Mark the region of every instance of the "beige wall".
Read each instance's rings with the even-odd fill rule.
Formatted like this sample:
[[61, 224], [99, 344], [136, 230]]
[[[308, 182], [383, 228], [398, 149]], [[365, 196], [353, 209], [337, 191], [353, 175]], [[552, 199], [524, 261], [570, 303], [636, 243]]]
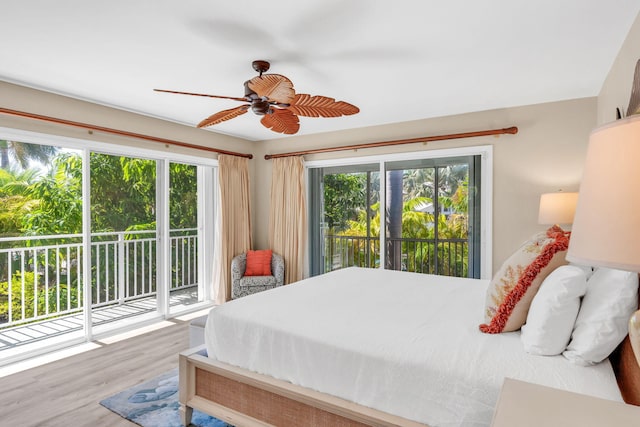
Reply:
[[253, 201], [254, 247], [266, 248], [268, 235], [269, 188], [271, 177], [271, 163], [263, 158], [264, 154], [294, 151], [327, 146], [336, 146], [453, 133], [518, 126], [519, 134], [434, 142], [427, 145], [418, 144], [362, 150], [358, 152], [340, 152], [305, 156], [309, 160], [387, 153], [408, 152], [477, 145], [494, 145], [493, 195], [493, 271], [530, 235], [545, 228], [537, 223], [537, 213], [540, 193], [559, 190], [572, 191], [577, 190], [582, 171], [588, 136], [596, 121], [596, 97], [576, 100], [481, 112], [329, 133], [265, 141], [256, 144], [254, 152]]
[[599, 125], [613, 121], [616, 117], [616, 108], [620, 108], [624, 116], [628, 107], [635, 67], [637, 62], [640, 58], [640, 14], [639, 14], [630, 30], [608, 75], [603, 85], [598, 98], [598, 110], [597, 123]]
[[[254, 248], [267, 247], [271, 162], [263, 159], [264, 154], [299, 150], [324, 146], [334, 146], [515, 126], [519, 127], [519, 134], [438, 142], [347, 152], [330, 153], [307, 156], [308, 160], [415, 151], [488, 144], [494, 145], [493, 256], [493, 270], [521, 243], [534, 232], [544, 228], [536, 223], [539, 194], [561, 188], [568, 191], [577, 189], [582, 169], [588, 135], [596, 122], [597, 107], [596, 98], [591, 98], [482, 112], [337, 132], [257, 142], [251, 142], [153, 118], [43, 92], [7, 83], [0, 82], [0, 97], [3, 107], [82, 122], [234, 151], [253, 153], [255, 157], [250, 163], [252, 182], [252, 207]], [[213, 158], [215, 154], [111, 135], [89, 134], [84, 130], [19, 118], [0, 114], [0, 126], [128, 145]]]
[[[0, 107], [79, 122], [169, 139], [199, 145], [246, 153], [252, 151], [252, 143], [241, 139], [218, 134], [209, 131], [103, 106], [0, 81]], [[201, 157], [216, 158], [215, 153], [175, 146], [171, 146], [137, 139], [97, 132], [91, 134], [86, 130], [2, 114], [0, 114], [0, 127], [5, 127], [57, 135], [158, 150], [166, 152], [188, 154]]]

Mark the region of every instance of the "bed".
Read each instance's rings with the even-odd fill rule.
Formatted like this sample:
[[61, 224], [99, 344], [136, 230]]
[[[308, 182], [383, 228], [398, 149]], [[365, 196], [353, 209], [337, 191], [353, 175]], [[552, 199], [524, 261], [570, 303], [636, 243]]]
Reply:
[[612, 400], [622, 400], [611, 363], [607, 361], [591, 367], [574, 366], [561, 356], [547, 357], [534, 356], [524, 353], [518, 332], [490, 335], [478, 332], [488, 281], [352, 267], [301, 281], [295, 284], [236, 300], [212, 309], [206, 324], [206, 347], [185, 352], [180, 357], [180, 398], [184, 421], [187, 426], [194, 407], [237, 426], [268, 425], [307, 425], [358, 426], [362, 425], [451, 426], [489, 426], [504, 377], [508, 377]]

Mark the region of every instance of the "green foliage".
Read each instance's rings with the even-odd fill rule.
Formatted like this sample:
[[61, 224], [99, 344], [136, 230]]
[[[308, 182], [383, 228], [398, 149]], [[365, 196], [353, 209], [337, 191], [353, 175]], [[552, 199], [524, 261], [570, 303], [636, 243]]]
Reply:
[[365, 188], [366, 178], [366, 174], [362, 173], [346, 173], [344, 174], [329, 174], [325, 176], [323, 181], [324, 187], [324, 207], [325, 221], [330, 229], [335, 229], [342, 230], [348, 225], [348, 221], [354, 219], [358, 216], [358, 210], [365, 206], [366, 200]]
[[[33, 169], [17, 172], [10, 169], [0, 169], [0, 235], [47, 235], [80, 233], [82, 229], [82, 160], [80, 154], [60, 152], [50, 160], [51, 169], [45, 176], [38, 176], [38, 171]], [[93, 232], [101, 232], [131, 230], [155, 229], [156, 213], [156, 161], [150, 160], [94, 153], [90, 155], [91, 168], [91, 215]], [[170, 163], [170, 228], [192, 228], [197, 226], [197, 166]]]
[[[55, 313], [69, 309], [76, 309], [81, 307], [78, 293], [77, 286], [72, 286], [69, 290], [67, 284], [59, 284], [59, 292], [55, 286], [51, 286], [47, 289], [44, 283], [44, 277], [39, 274], [37, 286], [35, 280], [35, 274], [32, 272], [24, 272], [24, 293], [23, 290], [23, 277], [18, 271], [12, 276], [11, 287], [11, 300], [12, 320], [16, 321], [46, 314], [48, 309], [48, 313]], [[5, 323], [9, 320], [9, 291], [8, 293], [9, 285], [8, 281], [0, 282], [0, 324]], [[25, 311], [24, 318], [22, 314], [23, 305]], [[33, 296], [37, 288], [37, 298]], [[37, 306], [37, 312], [33, 309]]]
[[28, 187], [38, 175], [38, 171], [34, 169], [30, 169], [23, 171], [17, 171], [13, 169], [0, 169], [0, 204], [3, 208], [0, 211], [0, 236], [16, 236], [20, 234], [22, 219], [25, 214], [33, 207], [34, 201], [27, 194]]
[[[439, 167], [438, 205], [440, 214], [434, 215], [433, 207], [435, 168], [427, 168], [404, 170], [401, 191], [403, 195], [402, 199], [401, 224], [401, 240], [388, 239], [387, 261], [391, 263], [402, 263], [401, 267], [393, 264], [393, 268], [426, 273], [436, 273], [435, 266], [438, 265], [438, 274], [466, 276], [468, 269], [468, 205], [469, 199], [468, 176], [466, 165]], [[350, 265], [374, 266], [380, 261], [376, 242], [380, 235], [380, 207], [379, 202], [372, 204], [367, 211], [364, 202], [342, 194], [335, 200], [328, 200], [327, 197], [337, 197], [331, 192], [327, 192], [325, 176], [325, 210], [328, 205], [339, 211], [345, 205], [350, 207], [341, 213], [346, 217], [346, 226], [342, 229], [337, 228], [331, 229], [330, 235], [354, 237], [347, 240], [348, 248], [334, 248], [335, 242], [325, 249], [330, 263], [337, 250], [348, 255], [344, 263]], [[359, 191], [364, 192], [364, 183], [353, 180], [352, 186], [360, 185]], [[367, 212], [375, 212], [370, 218], [367, 225]], [[357, 193], [358, 189], [347, 187], [352, 193]], [[376, 254], [372, 259], [371, 253]]]
[[[38, 170], [30, 169], [22, 170], [11, 168], [0, 169], [0, 235], [4, 237], [11, 236], [35, 236], [69, 234], [78, 234], [82, 232], [82, 156], [71, 152], [57, 152], [54, 157], [50, 150], [48, 159], [49, 171], [41, 176]], [[90, 153], [91, 212], [92, 232], [147, 231], [156, 229], [156, 161], [96, 153]], [[44, 313], [48, 299], [50, 313], [66, 309], [68, 296], [72, 308], [77, 308], [79, 300], [77, 284], [72, 284], [68, 295], [66, 283], [60, 284], [59, 307], [54, 282], [46, 296], [43, 275], [39, 275], [38, 284], [34, 283], [35, 274], [31, 271], [24, 272], [25, 290], [22, 296], [22, 278], [18, 272], [12, 276], [12, 302], [8, 301], [8, 282], [7, 273], [15, 269], [8, 266], [7, 256], [0, 257], [0, 323], [7, 321], [9, 303], [11, 303], [14, 321], [22, 318], [22, 299], [25, 304], [25, 317], [34, 316], [34, 304], [39, 315]], [[170, 163], [170, 225], [172, 229], [197, 227], [197, 166]], [[148, 242], [138, 251], [138, 266], [142, 265], [142, 258], [148, 255], [148, 248], [152, 247], [152, 260], [155, 256], [155, 244]], [[146, 267], [147, 272], [133, 271], [133, 260], [127, 275], [151, 274], [155, 278], [155, 265]], [[8, 155], [8, 151], [19, 146], [7, 141], [0, 141], [0, 154]], [[32, 270], [34, 261], [39, 271], [50, 267], [44, 265], [43, 256], [38, 255], [37, 259], [27, 263]], [[10, 242], [1, 247], [24, 246], [25, 242]], [[124, 240], [132, 240], [141, 236], [127, 233]], [[27, 241], [26, 245], [37, 246], [45, 241]], [[95, 240], [111, 240], [111, 235], [94, 237]], [[98, 277], [94, 266], [91, 275], [93, 282]], [[101, 292], [115, 292], [110, 284], [109, 291], [103, 288]], [[38, 290], [34, 302], [34, 285]], [[101, 283], [106, 283], [106, 278], [101, 277]], [[74, 260], [66, 260], [68, 265]]]
[[41, 177], [29, 186], [26, 193], [32, 201], [28, 212], [22, 216], [21, 231], [23, 235], [35, 236], [40, 235], [69, 234], [82, 232], [82, 160], [77, 154], [67, 153], [61, 153], [53, 159], [53, 166], [48, 175]]
[[174, 229], [193, 228], [197, 226], [197, 207], [198, 203], [197, 186], [197, 167], [193, 165], [188, 165], [177, 163], [170, 163], [170, 228]]
[[91, 165], [91, 210], [92, 232], [121, 231], [132, 225], [143, 223], [149, 223], [155, 220], [155, 184], [156, 172], [155, 161], [115, 156], [97, 153], [91, 153], [90, 159]]

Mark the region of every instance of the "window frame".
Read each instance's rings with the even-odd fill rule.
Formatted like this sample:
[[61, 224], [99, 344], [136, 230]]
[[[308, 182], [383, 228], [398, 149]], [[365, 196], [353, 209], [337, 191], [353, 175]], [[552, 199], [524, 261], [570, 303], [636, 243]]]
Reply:
[[[178, 312], [172, 312], [169, 307], [168, 294], [171, 263], [167, 262], [169, 243], [169, 205], [168, 201], [169, 179], [169, 163], [183, 163], [198, 166], [198, 183], [213, 186], [207, 192], [204, 187], [199, 193], [198, 208], [203, 210], [203, 214], [198, 216], [198, 235], [202, 237], [203, 246], [198, 255], [199, 292], [204, 285], [212, 282], [213, 273], [212, 268], [202, 261], [212, 257], [216, 213], [214, 208], [219, 201], [217, 185], [218, 160], [210, 158], [112, 143], [5, 127], [0, 127], [0, 138], [34, 144], [62, 147], [79, 151], [83, 160], [83, 181], [82, 196], [84, 200], [90, 200], [89, 156], [92, 152], [116, 156], [128, 156], [156, 161], [158, 191], [167, 190], [156, 199], [158, 236], [158, 264], [165, 267], [158, 269], [158, 311], [151, 316], [166, 319], [212, 306], [215, 297], [209, 286], [205, 286], [204, 301], [192, 305], [190, 309]], [[83, 274], [84, 342], [94, 339], [94, 328], [92, 324], [90, 279], [88, 275]], [[90, 203], [83, 203], [83, 255], [83, 271], [90, 271], [90, 252], [91, 237], [90, 222]], [[127, 330], [141, 326], [139, 322], [134, 322], [121, 329]], [[152, 320], [145, 317], [142, 322]]]
[[[493, 145], [474, 146], [385, 154], [376, 154], [372, 155], [321, 160], [313, 160], [305, 162], [305, 176], [307, 192], [311, 195], [310, 169], [345, 166], [352, 166], [377, 163], [379, 167], [380, 177], [380, 188], [386, 188], [386, 174], [385, 164], [391, 162], [424, 159], [430, 159], [471, 156], [480, 156], [481, 178], [480, 213], [481, 217], [480, 234], [480, 279], [488, 279], [492, 278], [493, 249], [492, 240], [493, 230]], [[386, 192], [380, 191], [380, 223], [386, 222], [386, 211], [381, 207], [386, 206]], [[380, 233], [380, 248], [386, 247], [386, 233]], [[380, 268], [384, 268], [386, 253], [380, 250]], [[310, 257], [307, 258], [306, 272], [310, 271], [311, 263]], [[314, 199], [310, 195], [309, 200]], [[308, 228], [311, 230], [311, 223]]]

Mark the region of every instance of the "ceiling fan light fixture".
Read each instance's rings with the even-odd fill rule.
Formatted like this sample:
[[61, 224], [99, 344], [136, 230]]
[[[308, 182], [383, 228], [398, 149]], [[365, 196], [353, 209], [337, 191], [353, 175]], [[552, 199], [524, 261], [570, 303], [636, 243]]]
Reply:
[[337, 101], [333, 98], [322, 96], [313, 96], [306, 94], [296, 94], [291, 81], [287, 77], [277, 74], [262, 74], [270, 69], [269, 61], [257, 60], [252, 63], [253, 69], [258, 72], [258, 76], [244, 82], [245, 94], [243, 98], [155, 89], [157, 91], [188, 95], [227, 99], [251, 103], [242, 106], [218, 112], [200, 122], [197, 127], [208, 127], [229, 120], [245, 113], [250, 108], [257, 116], [263, 116], [261, 124], [272, 131], [287, 134], [296, 134], [299, 129], [299, 116], [312, 117], [337, 117], [359, 113], [358, 107], [343, 101]]
[[268, 113], [270, 109], [271, 105], [268, 100], [258, 99], [252, 101], [251, 106], [252, 111], [257, 115], [264, 115]]

